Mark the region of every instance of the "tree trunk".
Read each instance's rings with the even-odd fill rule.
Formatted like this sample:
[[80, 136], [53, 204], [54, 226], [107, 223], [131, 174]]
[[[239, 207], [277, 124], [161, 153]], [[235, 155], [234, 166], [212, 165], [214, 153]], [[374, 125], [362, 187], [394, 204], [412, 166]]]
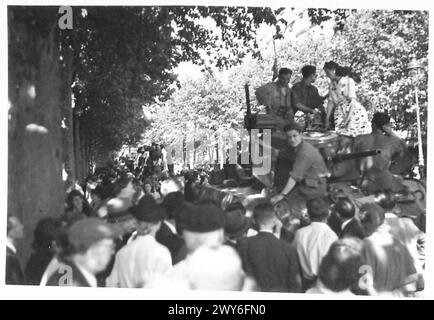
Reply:
[[[51, 33], [44, 35], [39, 34], [23, 23], [10, 16], [9, 20], [9, 90], [10, 112], [8, 145], [9, 146], [8, 181], [8, 213], [16, 216], [22, 221], [25, 231], [25, 237], [17, 246], [19, 258], [23, 267], [31, 251], [30, 247], [33, 237], [34, 227], [40, 219], [49, 216], [57, 216], [63, 212], [64, 204], [62, 173], [62, 160], [61, 104], [59, 58], [58, 48], [53, 37], [53, 29]], [[27, 72], [23, 73], [16, 72], [24, 67]], [[27, 57], [32, 56], [32, 59], [24, 60], [22, 56]], [[15, 45], [24, 42], [25, 46]]]
[[74, 152], [73, 123], [72, 96], [72, 92], [71, 88], [72, 82], [72, 52], [67, 48], [64, 53], [62, 53], [65, 64], [62, 70], [62, 95], [63, 101], [62, 116], [64, 125], [62, 129], [63, 137], [63, 156], [64, 168], [67, 174], [67, 178], [65, 186], [65, 190], [73, 185], [76, 180], [76, 176]]

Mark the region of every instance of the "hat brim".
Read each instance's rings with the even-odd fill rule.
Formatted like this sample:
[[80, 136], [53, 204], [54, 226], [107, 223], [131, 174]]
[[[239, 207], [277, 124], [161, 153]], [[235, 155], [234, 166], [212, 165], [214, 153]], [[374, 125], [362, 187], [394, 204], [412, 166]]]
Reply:
[[253, 221], [248, 217], [246, 217], [241, 228], [235, 232], [230, 233], [225, 230], [225, 234], [230, 238], [238, 238], [250, 228], [251, 228]]

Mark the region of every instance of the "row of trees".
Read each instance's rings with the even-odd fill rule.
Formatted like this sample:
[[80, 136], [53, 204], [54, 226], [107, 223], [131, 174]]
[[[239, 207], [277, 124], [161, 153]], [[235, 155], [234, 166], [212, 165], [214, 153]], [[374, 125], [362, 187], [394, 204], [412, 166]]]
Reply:
[[[254, 52], [256, 47], [255, 34], [257, 28], [262, 22], [275, 25], [286, 23], [278, 19], [279, 10], [266, 8], [221, 7], [100, 7], [8, 6], [8, 52], [9, 122], [8, 211], [22, 219], [25, 226], [27, 240], [19, 251], [24, 258], [29, 255], [32, 233], [36, 222], [46, 215], [58, 215], [63, 209], [65, 187], [77, 180], [83, 182], [91, 164], [107, 159], [109, 153], [118, 149], [125, 143], [132, 144], [138, 141], [146, 124], [141, 106], [168, 99], [177, 80], [172, 70], [182, 61], [191, 61], [200, 64], [205, 62], [202, 53], [210, 53], [210, 62], [220, 67], [229, 66], [238, 62], [249, 52]], [[206, 28], [206, 21], [212, 21], [218, 29]], [[68, 180], [65, 185], [62, 172], [67, 174]]]
[[[181, 136], [194, 137], [199, 139], [219, 130], [230, 128], [241, 131], [243, 127], [243, 118], [246, 108], [244, 84], [249, 83], [252, 102], [255, 102], [254, 89], [271, 80], [272, 68], [276, 57], [280, 66], [287, 66], [294, 70], [293, 83], [301, 79], [300, 69], [303, 65], [312, 64], [317, 66], [319, 75], [316, 84], [322, 93], [326, 93], [328, 85], [325, 76], [321, 69], [325, 61], [333, 60], [345, 66], [350, 66], [361, 75], [362, 82], [358, 87], [358, 94], [361, 101], [371, 114], [376, 111], [385, 110], [389, 112], [396, 124], [396, 130], [415, 128], [416, 121], [414, 87], [408, 68], [410, 62], [414, 57], [427, 67], [428, 39], [428, 13], [420, 11], [348, 10], [331, 15], [337, 19], [333, 35], [321, 31], [321, 27], [317, 27], [299, 37], [295, 37], [289, 32], [282, 34], [279, 41], [275, 39], [276, 55], [268, 48], [273, 48], [272, 37], [259, 40], [259, 48], [263, 48], [262, 54], [246, 58], [241, 65], [235, 66], [226, 71], [210, 71], [195, 79], [187, 78], [166, 102], [154, 105], [154, 123], [145, 132], [146, 140], [172, 143]], [[419, 84], [419, 99], [422, 116], [423, 137], [426, 137], [427, 78], [423, 76]], [[414, 141], [416, 135], [413, 129], [407, 132]]]
[[[8, 6], [8, 71], [9, 121], [8, 211], [22, 218], [30, 240], [35, 223], [45, 215], [56, 215], [63, 210], [65, 183], [62, 179], [62, 171], [67, 173], [69, 185], [76, 180], [83, 181], [89, 170], [90, 164], [107, 159], [109, 153], [118, 149], [124, 144], [134, 144], [142, 139], [143, 129], [147, 124], [143, 116], [143, 107], [155, 106], [156, 118], [153, 127], [144, 133], [149, 139], [169, 143], [173, 138], [191, 130], [201, 134], [216, 128], [241, 128], [245, 102], [243, 85], [248, 80], [252, 89], [269, 80], [274, 56], [262, 50], [257, 31], [264, 24], [271, 25], [278, 48], [278, 60], [297, 70], [305, 63], [320, 64], [326, 57], [349, 63], [354, 56], [361, 56], [356, 48], [366, 53], [367, 58], [353, 65], [370, 76], [367, 66], [375, 65], [370, 57], [381, 54], [368, 52], [376, 33], [378, 45], [388, 58], [383, 74], [407, 64], [412, 47], [419, 48], [415, 57], [426, 59], [428, 14], [424, 12], [377, 12], [361, 13], [344, 10], [331, 11], [310, 9], [306, 11], [311, 22], [320, 24], [327, 20], [335, 19], [337, 36], [324, 42], [314, 38], [292, 43], [285, 35], [293, 24], [283, 18], [285, 12], [291, 10], [249, 7], [66, 7], [59, 11], [59, 7], [34, 7]], [[393, 77], [386, 73], [388, 84], [382, 96], [411, 105], [410, 93], [405, 86], [405, 76], [393, 73]], [[203, 66], [205, 77], [195, 82], [181, 83], [175, 79], [174, 68], [185, 60]], [[29, 255], [29, 240], [21, 250], [23, 256]], [[407, 99], [400, 93], [399, 88], [406, 88]], [[372, 26], [376, 28], [373, 33], [362, 31]], [[384, 36], [399, 40], [398, 44], [387, 40]], [[185, 126], [188, 122], [194, 124], [193, 128]], [[397, 97], [392, 99], [390, 92], [394, 92]], [[335, 45], [339, 38], [343, 45]], [[420, 100], [425, 103], [427, 96]]]

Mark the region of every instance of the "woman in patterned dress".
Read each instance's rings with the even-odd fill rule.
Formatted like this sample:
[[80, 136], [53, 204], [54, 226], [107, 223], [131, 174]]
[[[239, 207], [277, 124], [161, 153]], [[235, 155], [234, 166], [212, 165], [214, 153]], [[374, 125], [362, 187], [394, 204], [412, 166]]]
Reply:
[[326, 74], [331, 80], [329, 95], [329, 102], [326, 120], [326, 124], [330, 123], [330, 118], [334, 113], [333, 117], [335, 130], [341, 137], [341, 149], [347, 149], [355, 137], [362, 134], [369, 134], [371, 130], [368, 119], [368, 115], [366, 109], [358, 101], [356, 95], [356, 82], [360, 84], [360, 77], [352, 72], [350, 68], [343, 67], [333, 62], [327, 62], [324, 67]]

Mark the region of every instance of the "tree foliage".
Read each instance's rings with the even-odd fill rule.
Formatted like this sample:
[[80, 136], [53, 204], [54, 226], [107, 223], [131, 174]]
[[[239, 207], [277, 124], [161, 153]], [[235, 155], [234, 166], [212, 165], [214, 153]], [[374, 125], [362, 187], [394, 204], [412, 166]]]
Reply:
[[[142, 106], [167, 99], [171, 92], [172, 85], [176, 80], [172, 70], [182, 61], [191, 61], [200, 65], [205, 65], [204, 52], [208, 55], [211, 62], [219, 68], [228, 67], [238, 63], [250, 52], [255, 53], [257, 46], [255, 35], [256, 28], [262, 23], [278, 25], [286, 23], [277, 20], [276, 15], [280, 11], [267, 8], [223, 7], [88, 7], [74, 9], [74, 31], [65, 41], [74, 54], [75, 78], [73, 89], [78, 115], [86, 129], [86, 135], [92, 137], [94, 152], [99, 153], [109, 150], [117, 150], [123, 143], [136, 143], [145, 125], [142, 115]], [[216, 26], [217, 30], [206, 27], [206, 20]]]
[[[271, 81], [273, 63], [276, 57], [280, 67], [290, 67], [294, 72], [291, 82], [295, 83], [301, 79], [301, 66], [308, 64], [316, 65], [319, 76], [315, 84], [323, 95], [327, 92], [328, 83], [322, 68], [326, 61], [333, 60], [343, 65], [350, 66], [361, 74], [362, 82], [358, 87], [359, 99], [371, 114], [377, 110], [387, 110], [395, 121], [397, 129], [415, 128], [414, 94], [413, 87], [407, 68], [412, 56], [426, 63], [428, 43], [428, 13], [418, 11], [405, 12], [399, 11], [357, 11], [343, 10], [336, 12], [327, 11], [328, 16], [319, 16], [318, 11], [309, 10], [308, 15], [317, 23], [331, 19], [337, 19], [339, 26], [332, 37], [314, 31], [300, 38], [286, 37], [276, 41], [277, 57], [269, 50], [260, 54], [261, 59], [253, 57], [245, 59], [241, 65], [233, 67], [227, 72], [219, 71], [207, 74], [196, 80], [190, 80], [180, 84], [180, 88], [174, 92], [171, 98], [166, 104], [155, 106], [155, 122], [145, 133], [147, 140], [171, 143], [181, 135], [193, 135], [185, 125], [195, 123], [196, 133], [203, 131], [209, 132], [216, 128], [227, 128], [242, 129], [245, 106], [244, 84], [249, 83], [251, 104], [255, 104], [254, 90], [262, 84]], [[425, 112], [427, 100], [426, 87], [426, 78], [419, 82], [421, 108]], [[260, 48], [272, 47], [271, 39], [263, 39]], [[425, 116], [422, 116], [423, 131], [426, 132]]]
[[[415, 57], [427, 68], [428, 40], [428, 12], [420, 11], [393, 11], [375, 10], [367, 11], [363, 10], [353, 14], [348, 18], [344, 30], [337, 34], [334, 43], [333, 57], [339, 62], [352, 67], [362, 75], [362, 82], [359, 93], [365, 106], [371, 111], [380, 110], [388, 110], [395, 121], [398, 129], [407, 128], [416, 122], [414, 106], [414, 85], [408, 69], [410, 61]], [[421, 77], [418, 82], [419, 90], [419, 99], [424, 125], [424, 134], [426, 129], [427, 83], [426, 77]]]

